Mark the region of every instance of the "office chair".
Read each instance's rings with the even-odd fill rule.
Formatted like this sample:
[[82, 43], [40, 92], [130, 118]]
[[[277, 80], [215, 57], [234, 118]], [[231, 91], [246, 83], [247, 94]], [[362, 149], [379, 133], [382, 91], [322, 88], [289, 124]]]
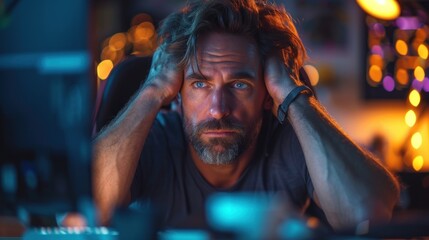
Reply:
[[95, 132], [99, 132], [103, 127], [110, 123], [130, 99], [143, 83], [146, 79], [150, 69], [152, 60], [151, 56], [142, 57], [140, 56], [130, 56], [114, 67], [108, 78], [102, 95], [101, 100], [95, 119]]

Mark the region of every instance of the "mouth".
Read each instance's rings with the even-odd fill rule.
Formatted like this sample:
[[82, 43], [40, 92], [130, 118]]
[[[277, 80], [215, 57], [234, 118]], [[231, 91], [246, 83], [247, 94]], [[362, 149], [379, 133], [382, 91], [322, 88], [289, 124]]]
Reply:
[[218, 130], [207, 130], [203, 132], [203, 136], [204, 135], [212, 137], [224, 137], [234, 135], [239, 133], [239, 132], [235, 130], [220, 129]]

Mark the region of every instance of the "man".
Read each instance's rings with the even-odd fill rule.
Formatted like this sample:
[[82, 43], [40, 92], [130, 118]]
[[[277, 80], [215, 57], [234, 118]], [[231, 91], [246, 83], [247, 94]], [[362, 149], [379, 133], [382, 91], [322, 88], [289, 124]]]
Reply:
[[[309, 90], [299, 78], [299, 72], [306, 57], [306, 53], [290, 17], [284, 9], [263, 1], [231, 0], [208, 0], [191, 3], [182, 10], [167, 17], [159, 31], [161, 43], [154, 56], [149, 76], [143, 86], [113, 122], [99, 134], [94, 143], [94, 196], [103, 222], [109, 221], [114, 207], [132, 202], [137, 199], [147, 199], [161, 206], [163, 222], [167, 225], [174, 224], [174, 221], [201, 212], [206, 198], [217, 191], [236, 192], [285, 192], [296, 208], [303, 208], [307, 199], [311, 198], [324, 212], [329, 223], [336, 229], [353, 226], [365, 221], [384, 221], [389, 219], [398, 196], [398, 185], [394, 177], [367, 153], [351, 141], [336, 125]], [[181, 112], [158, 113], [162, 106], [178, 98]]]

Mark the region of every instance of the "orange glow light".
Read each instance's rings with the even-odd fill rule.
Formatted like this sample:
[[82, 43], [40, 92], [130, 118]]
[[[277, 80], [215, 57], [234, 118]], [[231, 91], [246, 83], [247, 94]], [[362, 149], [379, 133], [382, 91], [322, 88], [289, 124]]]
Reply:
[[369, 14], [377, 18], [385, 20], [391, 20], [395, 19], [399, 16], [400, 12], [400, 7], [397, 1], [393, 0], [357, 0], [357, 2], [361, 8]]
[[413, 110], [409, 110], [405, 115], [405, 122], [409, 127], [413, 127], [416, 122], [416, 115]]
[[117, 54], [115, 50], [109, 45], [105, 47], [104, 47], [101, 53], [100, 59], [102, 60], [106, 60], [108, 59], [113, 61], [116, 57]]
[[144, 41], [150, 39], [155, 33], [155, 29], [154, 25], [150, 22], [143, 22], [137, 26], [134, 32], [134, 41], [138, 42], [140, 41]]
[[422, 42], [426, 39], [427, 35], [424, 29], [420, 28], [416, 30], [415, 37], [416, 40]]
[[396, 80], [397, 80], [399, 84], [404, 85], [408, 84], [409, 78], [409, 76], [406, 70], [401, 68], [399, 68], [396, 72]]
[[395, 46], [395, 48], [400, 55], [406, 55], [408, 52], [408, 47], [405, 41], [401, 40], [397, 40]]
[[380, 67], [381, 68], [382, 68], [384, 64], [383, 62], [383, 58], [379, 55], [374, 54], [369, 57], [369, 64], [372, 65], [376, 65]]
[[372, 65], [369, 69], [369, 76], [371, 80], [377, 83], [379, 83], [381, 81], [382, 77], [382, 72], [380, 67], [375, 65]]
[[120, 50], [124, 48], [127, 42], [127, 39], [125, 34], [123, 33], [116, 33], [111, 37], [109, 41], [109, 45], [114, 49], [116, 50]]
[[419, 81], [423, 81], [425, 76], [425, 72], [423, 68], [421, 66], [417, 66], [414, 70], [414, 74], [415, 78]]
[[97, 76], [102, 80], [106, 80], [109, 75], [111, 71], [113, 68], [113, 62], [110, 60], [104, 60], [98, 64], [97, 69]]
[[423, 59], [427, 59], [429, 54], [427, 46], [423, 44], [420, 44], [418, 48], [418, 55]]
[[422, 156], [420, 155], [419, 155], [415, 157], [412, 162], [413, 167], [415, 171], [420, 171], [422, 168], [424, 164], [424, 160]]

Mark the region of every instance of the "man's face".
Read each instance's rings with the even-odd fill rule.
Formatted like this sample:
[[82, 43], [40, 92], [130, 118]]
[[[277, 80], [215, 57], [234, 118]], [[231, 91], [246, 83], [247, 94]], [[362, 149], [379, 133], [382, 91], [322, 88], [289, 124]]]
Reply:
[[209, 33], [199, 37], [197, 45], [197, 56], [198, 66], [194, 61], [184, 68], [184, 81], [181, 92], [185, 132], [190, 142], [202, 160], [208, 164], [231, 164], [251, 145], [255, 143], [261, 127], [265, 101], [267, 97], [267, 93], [263, 79], [262, 69], [256, 44], [252, 39], [242, 36], [223, 33]]

